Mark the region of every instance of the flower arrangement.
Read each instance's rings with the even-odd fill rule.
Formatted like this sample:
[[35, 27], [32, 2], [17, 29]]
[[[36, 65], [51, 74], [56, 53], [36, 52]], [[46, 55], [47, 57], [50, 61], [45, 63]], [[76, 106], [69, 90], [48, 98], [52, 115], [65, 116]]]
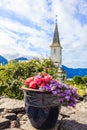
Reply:
[[44, 72], [39, 72], [41, 73], [37, 73], [39, 74], [33, 77], [28, 78], [25, 80], [24, 81], [24, 85], [28, 88], [35, 89], [39, 89], [37, 90], [42, 92], [44, 91], [49, 92], [58, 96], [58, 103], [62, 105], [68, 106], [75, 107], [76, 103], [76, 98], [77, 100], [78, 96], [76, 88], [72, 88], [68, 86], [65, 84], [63, 84], [54, 79], [53, 78], [52, 76]]

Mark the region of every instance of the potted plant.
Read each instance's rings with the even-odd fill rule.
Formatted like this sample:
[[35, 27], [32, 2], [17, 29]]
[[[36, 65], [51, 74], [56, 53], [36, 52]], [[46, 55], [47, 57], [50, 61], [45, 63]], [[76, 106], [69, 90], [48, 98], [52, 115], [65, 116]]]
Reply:
[[54, 127], [58, 117], [60, 111], [61, 105], [62, 105], [68, 106], [75, 107], [76, 103], [76, 99], [78, 98], [77, 92], [75, 88], [72, 88], [66, 85], [67, 84], [62, 84], [56, 80], [50, 75], [44, 72], [41, 72], [37, 74], [39, 75], [33, 76], [35, 77], [30, 77], [24, 80], [23, 81], [24, 86], [20, 89], [22, 89], [24, 93], [25, 106], [25, 110], [28, 116], [33, 127], [34, 127], [38, 129], [49, 129]]

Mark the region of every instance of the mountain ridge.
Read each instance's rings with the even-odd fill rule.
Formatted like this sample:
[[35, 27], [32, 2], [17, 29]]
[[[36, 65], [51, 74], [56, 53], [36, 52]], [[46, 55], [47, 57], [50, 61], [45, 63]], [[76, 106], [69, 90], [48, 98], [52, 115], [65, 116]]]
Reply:
[[4, 65], [8, 63], [8, 60], [4, 57], [0, 55], [0, 64]]
[[63, 65], [62, 66], [62, 67], [66, 73], [68, 78], [73, 78], [75, 76], [83, 76], [87, 75], [87, 68], [69, 68]]

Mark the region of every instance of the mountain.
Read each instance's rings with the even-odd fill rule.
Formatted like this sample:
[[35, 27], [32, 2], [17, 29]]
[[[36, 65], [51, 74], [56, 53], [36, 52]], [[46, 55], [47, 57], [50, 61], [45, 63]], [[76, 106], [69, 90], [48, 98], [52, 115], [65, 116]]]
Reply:
[[33, 59], [33, 57], [27, 57], [29, 58], [23, 57], [19, 57], [14, 60], [19, 61], [24, 61]]
[[2, 56], [0, 54], [0, 64], [3, 64], [4, 65], [8, 63], [8, 60]]
[[27, 58], [23, 57], [19, 57], [14, 60], [18, 61], [22, 61], [29, 60]]
[[67, 75], [68, 78], [73, 78], [75, 76], [83, 76], [87, 75], [87, 68], [69, 68], [63, 65], [62, 66], [62, 67], [65, 71]]

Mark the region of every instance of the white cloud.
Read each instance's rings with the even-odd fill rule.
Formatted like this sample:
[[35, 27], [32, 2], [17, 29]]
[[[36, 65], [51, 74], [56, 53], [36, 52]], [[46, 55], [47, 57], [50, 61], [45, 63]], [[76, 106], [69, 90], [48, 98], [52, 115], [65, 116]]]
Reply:
[[[3, 32], [0, 32], [0, 39], [1, 45], [0, 43], [0, 48], [3, 48], [1, 52], [0, 50], [0, 54], [1, 53], [7, 57], [9, 59], [14, 57], [14, 59], [16, 55], [16, 57], [21, 56], [38, 56], [42, 55], [37, 52], [33, 52], [28, 48], [30, 48], [30, 44], [31, 42], [33, 46], [39, 48], [39, 47], [42, 48], [46, 49], [44, 48], [48, 45], [46, 45], [48, 42], [47, 38], [46, 40], [46, 35], [44, 31], [40, 31], [40, 32], [37, 30], [36, 29], [24, 26], [19, 23], [11, 21], [12, 20], [5, 19], [5, 22], [2, 17], [0, 20], [1, 21], [0, 28], [0, 30]], [[29, 33], [29, 36], [25, 37], [17, 34], [19, 33], [21, 33], [26, 34], [27, 32], [27, 36]], [[14, 33], [15, 31], [16, 33], [16, 34]], [[2, 51], [5, 50], [4, 52]], [[18, 44], [17, 42], [18, 40]], [[10, 50], [8, 49], [10, 48]], [[9, 53], [8, 51], [9, 50]]]
[[[9, 0], [0, 0], [0, 9], [7, 11], [10, 17], [6, 16], [5, 18], [3, 14], [0, 14], [0, 54], [7, 57], [8, 59], [12, 59], [13, 57], [22, 56], [38, 55], [38, 56], [42, 54], [46, 55], [48, 51], [48, 56], [50, 48], [49, 47], [52, 42], [54, 28], [55, 24], [51, 24], [46, 20], [51, 20], [55, 22], [55, 16], [57, 13], [58, 17], [58, 25], [60, 40], [61, 44], [63, 48], [63, 64], [70, 67], [86, 67], [86, 60], [85, 62], [87, 47], [87, 41], [86, 37], [87, 27], [87, 23], [86, 21], [83, 25], [81, 19], [78, 19], [77, 14], [80, 15], [84, 15], [85, 19], [87, 16], [87, 4], [85, 0], [77, 0], [79, 1], [74, 0], [70, 1], [71, 0], [40, 0], [42, 1], [36, 0], [33, 1], [29, 0], [13, 0], [15, 1]], [[13, 15], [14, 13], [16, 17], [10, 15], [8, 11], [12, 12]], [[31, 46], [32, 44], [32, 48], [37, 49], [35, 50], [31, 50]], [[25, 23], [27, 22], [28, 24]]]
[[84, 14], [82, 15], [86, 15], [87, 18], [87, 1], [85, 0], [80, 0], [79, 4], [78, 5], [79, 13]]

